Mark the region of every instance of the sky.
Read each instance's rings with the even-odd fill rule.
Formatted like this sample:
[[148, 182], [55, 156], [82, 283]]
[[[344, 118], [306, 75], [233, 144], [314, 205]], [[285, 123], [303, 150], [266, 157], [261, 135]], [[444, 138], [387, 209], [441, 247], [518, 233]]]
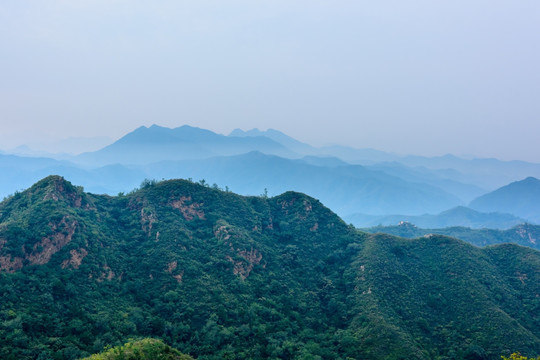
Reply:
[[273, 128], [313, 145], [340, 144], [363, 148], [373, 148], [400, 154], [439, 155], [448, 153], [540, 162], [540, 2], [536, 0], [505, 1], [493, 0], [450, 1], [430, 0], [332, 1], [308, 0], [210, 1], [68, 0], [2, 0], [0, 4], [0, 150], [24, 144], [49, 143], [71, 137], [107, 137], [116, 139], [142, 125], [176, 127], [186, 124], [227, 134], [234, 129]]

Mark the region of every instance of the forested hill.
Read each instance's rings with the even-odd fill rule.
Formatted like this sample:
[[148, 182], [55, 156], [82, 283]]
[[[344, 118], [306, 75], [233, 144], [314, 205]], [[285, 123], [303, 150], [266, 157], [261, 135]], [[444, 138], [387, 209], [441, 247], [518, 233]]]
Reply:
[[148, 182], [130, 194], [113, 197], [86, 193], [59, 176], [51, 176], [0, 203], [0, 359], [77, 359], [126, 342], [131, 338], [154, 337], [197, 359], [350, 359], [498, 359], [515, 351], [530, 356], [540, 354], [540, 252], [511, 244], [480, 249], [455, 239], [437, 235], [414, 240], [362, 233], [345, 223], [315, 199], [291, 191], [275, 197], [245, 197], [183, 180]]
[[507, 230], [490, 229], [486, 228], [480, 229], [474, 229], [463, 227], [427, 228], [421, 228], [407, 222], [402, 222], [397, 225], [389, 226], [378, 226], [362, 229], [363, 230], [370, 233], [384, 233], [407, 238], [414, 238], [436, 234], [449, 236], [458, 238], [474, 245], [482, 247], [483, 246], [507, 243], [511, 243], [529, 247], [540, 251], [540, 225], [536, 225], [524, 223]]

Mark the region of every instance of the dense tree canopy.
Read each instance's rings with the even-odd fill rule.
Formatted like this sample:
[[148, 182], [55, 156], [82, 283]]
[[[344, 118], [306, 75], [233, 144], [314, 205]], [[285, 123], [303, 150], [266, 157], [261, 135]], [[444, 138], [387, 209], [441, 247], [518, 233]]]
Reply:
[[288, 192], [276, 197], [245, 197], [188, 181], [147, 182], [135, 192], [114, 197], [88, 194], [59, 177], [50, 177], [0, 203], [0, 359], [78, 359], [125, 343], [131, 338], [156, 338], [185, 354], [202, 359], [497, 359], [517, 348], [529, 357], [540, 353], [540, 252], [510, 244], [482, 249], [441, 235], [409, 240], [386, 235], [369, 235], [348, 226], [318, 201], [300, 193]]

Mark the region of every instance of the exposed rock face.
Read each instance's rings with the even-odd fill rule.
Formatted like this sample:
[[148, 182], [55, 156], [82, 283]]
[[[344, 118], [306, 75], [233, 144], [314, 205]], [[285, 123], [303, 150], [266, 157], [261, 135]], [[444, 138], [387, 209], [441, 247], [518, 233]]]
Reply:
[[201, 208], [203, 204], [192, 202], [191, 196], [183, 196], [178, 200], [172, 200], [170, 204], [173, 208], [180, 210], [185, 220], [190, 221], [196, 217], [200, 219], [205, 219], [205, 215]]
[[537, 240], [535, 236], [529, 231], [529, 227], [525, 224], [516, 227], [516, 232], [521, 238], [526, 240], [530, 243], [535, 245], [537, 244]]
[[[42, 238], [42, 240], [34, 244], [30, 251], [23, 245], [22, 250], [24, 257], [17, 256], [13, 257], [10, 253], [0, 256], [0, 271], [13, 272], [19, 270], [27, 263], [34, 265], [43, 265], [49, 262], [52, 256], [59, 251], [65, 246], [70, 243], [78, 225], [77, 221], [69, 219], [69, 217], [65, 215], [58, 224], [50, 223], [49, 225], [53, 233], [52, 235]], [[82, 260], [87, 254], [87, 250], [81, 249], [80, 252], [72, 250], [72, 259], [65, 263], [65, 268], [71, 263], [76, 269]], [[0, 238], [0, 253], [6, 241]]]
[[64, 269], [69, 266], [73, 267], [74, 269], [78, 269], [81, 264], [83, 259], [88, 255], [88, 251], [86, 249], [82, 248], [78, 250], [74, 249], [70, 251], [71, 258], [67, 260], [65, 260], [62, 264], [62, 268], [65, 268]]
[[[22, 268], [23, 264], [23, 259], [19, 257], [12, 258], [11, 254], [7, 254], [3, 256], [0, 256], [0, 272], [4, 271], [7, 272], [12, 273]], [[0, 238], [0, 255], [2, 252], [2, 250], [5, 244], [6, 244], [6, 240]]]
[[262, 254], [256, 249], [252, 247], [249, 251], [247, 250], [238, 251], [237, 255], [244, 260], [234, 260], [232, 257], [228, 256], [227, 259], [229, 261], [234, 265], [233, 272], [236, 275], [240, 276], [244, 280], [248, 277], [254, 266], [260, 264], [262, 259]]
[[27, 258], [31, 264], [37, 264], [42, 265], [48, 263], [52, 255], [56, 253], [71, 241], [77, 226], [77, 222], [74, 220], [70, 220], [66, 217], [64, 217], [59, 224], [50, 224], [52, 231], [53, 229], [54, 234], [48, 237], [43, 238], [39, 243], [34, 244], [32, 251], [27, 257]]
[[292, 199], [288, 201], [284, 200], [281, 200], [277, 203], [280, 204], [281, 208], [286, 215], [290, 214], [289, 213], [289, 208], [291, 208], [294, 204], [296, 199]]
[[143, 208], [142, 208], [140, 212], [142, 230], [150, 236], [152, 231], [153, 226], [158, 220], [156, 215], [153, 211]]
[[178, 263], [177, 261], [173, 261], [173, 262], [168, 263], [166, 272], [170, 274], [171, 273], [177, 268]]
[[106, 280], [111, 281], [115, 276], [115, 274], [110, 267], [106, 264], [103, 266], [103, 270], [97, 280], [99, 282], [103, 282], [106, 278]]

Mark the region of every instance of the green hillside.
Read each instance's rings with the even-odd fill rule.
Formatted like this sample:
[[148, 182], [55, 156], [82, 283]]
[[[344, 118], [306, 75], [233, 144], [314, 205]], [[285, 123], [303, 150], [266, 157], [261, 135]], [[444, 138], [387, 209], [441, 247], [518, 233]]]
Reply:
[[102, 351], [107, 346], [120, 346], [131, 338], [152, 337], [198, 359], [496, 359], [516, 351], [529, 356], [540, 354], [540, 252], [512, 245], [480, 249], [455, 239], [440, 236], [411, 240], [360, 232], [347, 225], [317, 200], [293, 191], [272, 198], [242, 196], [183, 180], [144, 183], [139, 190], [114, 197], [89, 194], [58, 176], [51, 176], [0, 203], [0, 359], [77, 359]]
[[111, 348], [101, 353], [93, 355], [81, 360], [193, 360], [193, 358], [178, 351], [165, 344], [160, 340], [147, 338], [137, 341], [131, 341], [123, 345]]
[[465, 227], [458, 227], [432, 228], [424, 229], [407, 222], [401, 222], [400, 224], [391, 226], [378, 226], [362, 229], [370, 233], [385, 233], [407, 238], [416, 238], [432, 234], [445, 235], [461, 239], [476, 246], [486, 246], [507, 243], [511, 243], [529, 247], [535, 249], [540, 250], [540, 225], [526, 224], [517, 225], [510, 229], [504, 230], [490, 229], [486, 228], [482, 229], [473, 229]]

